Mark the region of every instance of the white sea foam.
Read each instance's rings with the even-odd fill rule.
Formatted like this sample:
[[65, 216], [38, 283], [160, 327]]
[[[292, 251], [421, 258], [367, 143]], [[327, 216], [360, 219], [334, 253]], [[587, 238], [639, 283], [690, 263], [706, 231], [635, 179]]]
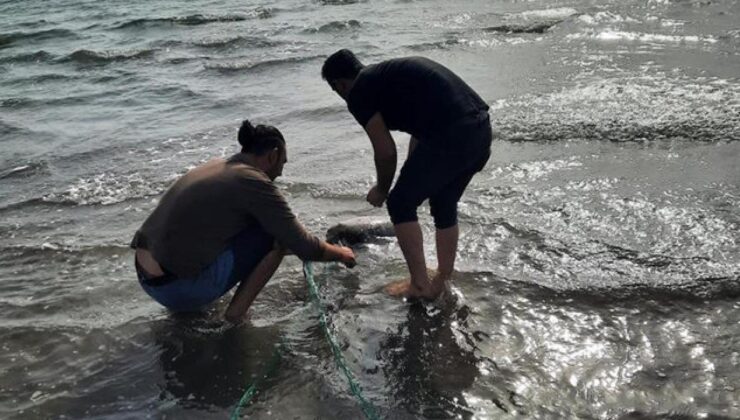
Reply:
[[495, 38], [489, 38], [471, 39], [463, 38], [458, 40], [458, 44], [465, 45], [469, 47], [486, 48], [492, 48], [504, 45], [515, 45], [524, 44], [542, 41], [543, 37], [539, 36], [534, 38], [516, 37], [508, 37], [503, 39]]
[[111, 205], [133, 199], [158, 195], [174, 178], [169, 179], [165, 182], [155, 182], [139, 173], [124, 175], [105, 172], [93, 176], [78, 179], [75, 183], [62, 192], [48, 194], [43, 197], [44, 201], [55, 203], [66, 203], [80, 205]]
[[681, 27], [685, 25], [685, 22], [676, 20], [664, 19], [665, 20], [661, 20], [661, 26], [666, 27]]
[[536, 10], [527, 11], [519, 13], [507, 15], [507, 18], [515, 18], [517, 17], [527, 19], [563, 19], [579, 13], [576, 9], [567, 7], [563, 7], [559, 8], [555, 8]]
[[590, 25], [594, 25], [607, 23], [611, 24], [618, 23], [638, 23], [638, 20], [628, 16], [621, 16], [621, 15], [608, 12], [598, 12], [592, 15], [588, 14], [579, 15], [578, 20], [581, 22]]
[[580, 167], [583, 164], [574, 157], [573, 158], [548, 161], [536, 161], [513, 164], [503, 167], [496, 168], [493, 172], [494, 177], [504, 177], [529, 181], [541, 178], [548, 175], [552, 172]]
[[606, 30], [596, 32], [590, 31], [582, 33], [570, 34], [565, 37], [568, 39], [593, 39], [601, 41], [632, 41], [661, 43], [716, 43], [717, 39], [710, 36], [688, 35], [673, 35], [650, 33], [645, 33], [625, 31]]

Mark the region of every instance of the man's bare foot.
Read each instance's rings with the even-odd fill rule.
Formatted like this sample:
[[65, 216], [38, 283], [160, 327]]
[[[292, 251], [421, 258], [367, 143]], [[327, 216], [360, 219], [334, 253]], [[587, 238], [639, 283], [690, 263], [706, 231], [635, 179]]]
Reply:
[[433, 276], [430, 276], [430, 287], [433, 294], [438, 297], [443, 293], [449, 292], [450, 287], [451, 275], [444, 275], [440, 273], [435, 270]]
[[[442, 290], [438, 293], [431, 282], [423, 288], [419, 287], [411, 282], [410, 278], [405, 278], [405, 279], [394, 281], [386, 285], [383, 289], [389, 296], [412, 298], [420, 298], [432, 300], [436, 298]], [[437, 274], [436, 270], [428, 269], [427, 274], [430, 279], [435, 278]]]
[[411, 284], [410, 279], [402, 279], [390, 283], [386, 285], [383, 289], [388, 295], [395, 297], [411, 297], [419, 294], [422, 292], [418, 288]]

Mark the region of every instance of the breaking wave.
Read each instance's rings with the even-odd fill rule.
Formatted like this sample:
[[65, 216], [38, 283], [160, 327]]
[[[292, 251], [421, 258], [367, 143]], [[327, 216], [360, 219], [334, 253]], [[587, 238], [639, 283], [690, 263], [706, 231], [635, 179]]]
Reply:
[[305, 33], [332, 33], [357, 30], [362, 27], [361, 23], [356, 20], [347, 20], [345, 21], [333, 21], [329, 23], [323, 25], [317, 28], [309, 28], [303, 31]]
[[254, 71], [263, 70], [271, 68], [294, 64], [299, 64], [314, 61], [325, 57], [316, 55], [315, 56], [293, 57], [266, 60], [262, 61], [230, 62], [218, 64], [208, 64], [204, 67], [209, 70], [214, 70], [226, 74], [237, 73], [247, 71]]
[[246, 21], [251, 18], [260, 17], [270, 17], [271, 13], [268, 8], [260, 12], [255, 11], [251, 14], [204, 15], [200, 14], [159, 18], [144, 18], [136, 19], [120, 23], [113, 27], [113, 29], [121, 29], [178, 25], [189, 26], [203, 25], [213, 23]]
[[46, 203], [69, 205], [110, 205], [132, 200], [159, 195], [171, 183], [172, 179], [161, 181], [154, 181], [147, 178], [141, 173], [136, 173], [124, 175], [106, 172], [93, 176], [78, 179], [75, 184], [60, 192], [51, 193], [43, 196], [41, 200]]
[[675, 140], [707, 142], [732, 141], [740, 140], [740, 89], [720, 79], [687, 82], [683, 85], [657, 78], [634, 77], [581, 84], [573, 88], [546, 95], [521, 97], [512, 102], [500, 101], [492, 106], [496, 132], [503, 139], [509, 141], [555, 141], [573, 139], [607, 140], [617, 142]]
[[36, 32], [17, 32], [0, 34], [0, 49], [6, 48], [16, 44], [18, 44], [30, 41], [38, 41], [50, 39], [69, 38], [74, 38], [78, 36], [75, 32], [65, 29], [50, 29]]
[[483, 31], [510, 34], [508, 33], [515, 34], [525, 33], [536, 34], [542, 34], [562, 21], [554, 21], [550, 22], [538, 22], [527, 24], [508, 24], [489, 27], [483, 29]]
[[107, 51], [99, 52], [83, 49], [74, 52], [58, 60], [63, 63], [73, 63], [81, 65], [105, 65], [110, 63], [131, 60], [137, 60], [150, 58], [154, 56], [156, 50], [151, 49], [129, 52], [121, 52]]

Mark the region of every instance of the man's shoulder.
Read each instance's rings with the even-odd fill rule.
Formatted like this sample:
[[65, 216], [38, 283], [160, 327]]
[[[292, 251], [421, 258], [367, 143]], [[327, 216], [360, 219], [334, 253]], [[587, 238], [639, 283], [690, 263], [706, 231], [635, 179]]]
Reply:
[[243, 159], [237, 154], [225, 160], [226, 173], [230, 175], [238, 180], [250, 183], [264, 184], [264, 183], [272, 185], [272, 180], [268, 177], [266, 173], [259, 169], [251, 165]]
[[246, 182], [261, 184], [267, 184], [272, 185], [272, 180], [262, 171], [250, 165], [246, 164], [237, 164], [233, 165], [232, 169], [236, 177]]
[[387, 80], [394, 80], [397, 78], [404, 80], [415, 75], [448, 75], [452, 71], [442, 64], [424, 56], [408, 56], [391, 59], [377, 63], [371, 69], [368, 65], [365, 77], [366, 79]]
[[401, 57], [390, 59], [380, 63], [387, 67], [393, 68], [394, 67], [436, 67], [441, 66], [441, 64], [429, 58], [422, 56], [404, 56], [406, 57]]

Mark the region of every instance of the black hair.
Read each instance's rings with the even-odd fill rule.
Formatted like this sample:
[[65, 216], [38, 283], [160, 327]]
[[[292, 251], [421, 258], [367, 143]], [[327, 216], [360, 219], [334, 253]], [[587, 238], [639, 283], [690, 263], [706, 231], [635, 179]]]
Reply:
[[339, 79], [350, 79], [354, 80], [358, 74], [364, 67], [351, 50], [345, 49], [341, 49], [330, 56], [326, 59], [322, 67], [322, 77], [324, 80], [331, 81]]
[[258, 155], [262, 155], [277, 147], [281, 149], [285, 149], [285, 141], [283, 136], [277, 128], [267, 125], [261, 125], [253, 126], [250, 121], [244, 119], [238, 133], [238, 140], [242, 148], [242, 153], [250, 153]]

